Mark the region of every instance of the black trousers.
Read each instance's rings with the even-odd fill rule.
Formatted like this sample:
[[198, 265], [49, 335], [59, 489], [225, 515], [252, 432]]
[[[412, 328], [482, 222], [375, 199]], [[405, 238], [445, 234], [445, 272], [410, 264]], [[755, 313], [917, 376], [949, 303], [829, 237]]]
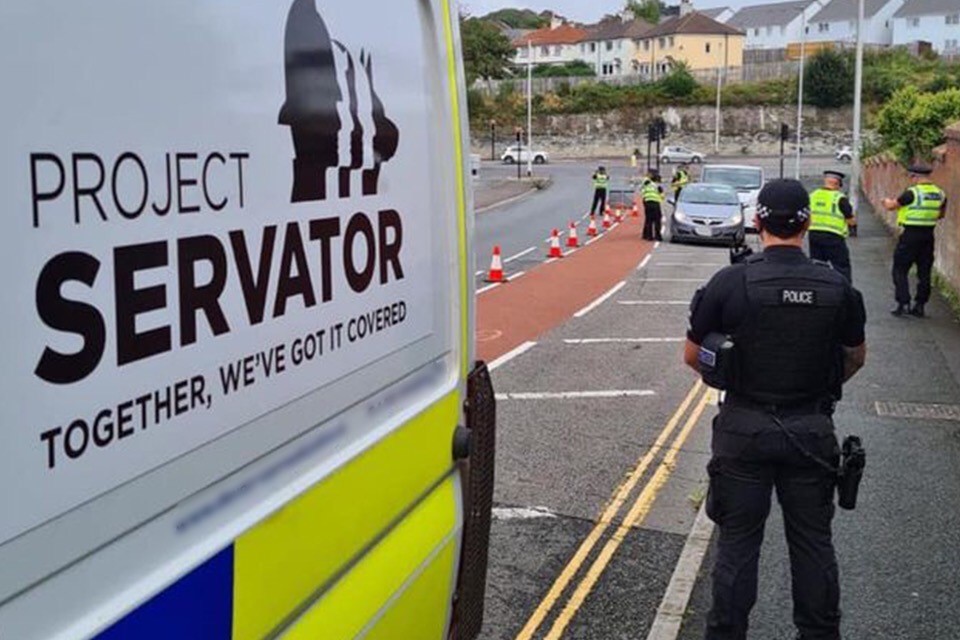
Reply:
[[595, 215], [597, 212], [597, 208], [599, 204], [599, 212], [602, 214], [605, 209], [607, 197], [607, 189], [595, 189], [593, 201], [591, 208], [591, 215]]
[[919, 304], [926, 304], [930, 298], [931, 290], [931, 275], [934, 259], [934, 227], [928, 227], [906, 226], [900, 237], [894, 253], [892, 275], [895, 288], [896, 301], [901, 304], [909, 304], [911, 299], [908, 276], [911, 267], [915, 264], [917, 268], [917, 285], [915, 302]]
[[643, 239], [648, 240], [662, 240], [662, 211], [659, 203], [651, 201], [644, 201], [644, 226], [642, 234]]
[[829, 262], [834, 269], [846, 277], [848, 281], [852, 282], [852, 270], [849, 252], [845, 239], [834, 233], [822, 231], [810, 231], [809, 236], [810, 257], [814, 259]]
[[[724, 405], [714, 422], [707, 513], [720, 526], [716, 562], [713, 571], [713, 605], [709, 613], [705, 638], [709, 640], [744, 640], [747, 636], [749, 615], [757, 599], [758, 564], [773, 487], [782, 509], [791, 567], [794, 622], [805, 640], [838, 640], [840, 619], [838, 570], [832, 539], [834, 476], [802, 455], [766, 414]], [[831, 417], [819, 414], [780, 417], [783, 423], [809, 452], [834, 465], [838, 462], [839, 452]]]

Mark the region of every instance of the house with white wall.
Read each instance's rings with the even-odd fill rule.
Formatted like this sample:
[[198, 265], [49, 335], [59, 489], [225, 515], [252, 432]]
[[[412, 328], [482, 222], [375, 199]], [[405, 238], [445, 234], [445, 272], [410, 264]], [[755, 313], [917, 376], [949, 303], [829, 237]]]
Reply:
[[513, 63], [520, 65], [525, 65], [531, 62], [536, 65], [545, 64], [549, 65], [564, 64], [581, 59], [580, 50], [580, 44], [587, 34], [586, 30], [575, 25], [565, 24], [555, 17], [550, 26], [529, 32], [513, 40], [512, 44], [515, 49]]
[[824, 8], [829, 0], [791, 0], [791, 1], [768, 4], [759, 4], [747, 6], [736, 12], [726, 23], [746, 33], [745, 50], [784, 50], [788, 43], [801, 41], [804, 18], [808, 21]]
[[592, 26], [586, 28], [586, 35], [580, 44], [580, 59], [592, 65], [599, 77], [619, 76], [637, 73], [637, 66], [632, 62], [635, 60], [640, 39], [644, 34], [652, 29], [652, 25], [643, 20], [634, 18], [632, 12], [624, 11], [621, 15], [607, 18]]
[[893, 45], [906, 46], [918, 42], [928, 42], [936, 52], [942, 55], [952, 57], [960, 55], [960, 0], [907, 0], [893, 16]]
[[[836, 43], [842, 45], [850, 45], [856, 42], [857, 24], [857, 0], [831, 0], [822, 10], [818, 12], [808, 21], [806, 42]], [[869, 46], [890, 46], [893, 41], [893, 24], [894, 14], [904, 5], [904, 0], [864, 0], [864, 22], [863, 43]], [[955, 3], [959, 0], [945, 0]]]

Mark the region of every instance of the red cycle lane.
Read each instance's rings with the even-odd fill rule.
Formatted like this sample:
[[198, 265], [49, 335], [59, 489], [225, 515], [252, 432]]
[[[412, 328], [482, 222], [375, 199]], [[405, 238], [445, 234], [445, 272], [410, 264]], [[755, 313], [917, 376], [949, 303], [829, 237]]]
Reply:
[[526, 272], [522, 277], [478, 294], [477, 299], [477, 352], [479, 358], [489, 362], [509, 352], [525, 342], [535, 340], [544, 333], [561, 324], [626, 277], [653, 248], [653, 243], [641, 239], [642, 219], [628, 218], [594, 242], [560, 259], [544, 263]]

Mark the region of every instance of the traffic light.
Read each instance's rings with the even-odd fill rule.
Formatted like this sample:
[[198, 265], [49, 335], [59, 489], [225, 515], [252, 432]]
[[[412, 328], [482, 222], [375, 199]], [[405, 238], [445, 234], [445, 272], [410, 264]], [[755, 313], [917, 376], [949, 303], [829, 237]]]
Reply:
[[790, 136], [790, 129], [789, 125], [785, 123], [781, 123], [780, 134], [780, 141], [787, 141]]

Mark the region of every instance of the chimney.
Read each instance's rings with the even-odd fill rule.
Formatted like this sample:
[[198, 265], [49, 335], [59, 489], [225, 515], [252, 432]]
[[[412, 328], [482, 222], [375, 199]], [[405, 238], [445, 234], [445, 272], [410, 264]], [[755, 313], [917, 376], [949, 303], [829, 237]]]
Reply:
[[685, 16], [693, 12], [694, 10], [691, 0], [681, 0], [680, 5], [680, 16]]
[[562, 17], [555, 14], [551, 14], [550, 19], [550, 30], [556, 29], [563, 25], [565, 21]]

